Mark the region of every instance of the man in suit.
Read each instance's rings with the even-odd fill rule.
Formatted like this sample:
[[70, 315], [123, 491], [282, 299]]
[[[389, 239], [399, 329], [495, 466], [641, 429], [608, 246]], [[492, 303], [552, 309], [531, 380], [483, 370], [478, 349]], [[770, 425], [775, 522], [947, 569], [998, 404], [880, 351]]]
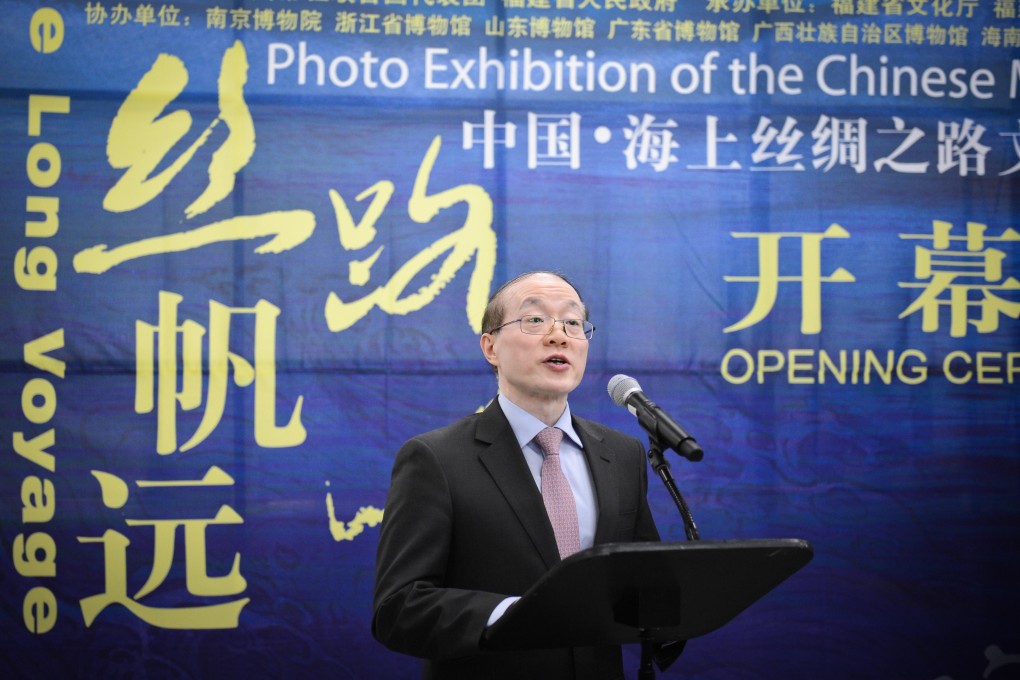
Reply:
[[[407, 441], [397, 454], [380, 534], [374, 600], [373, 635], [392, 650], [426, 659], [423, 677], [436, 679], [615, 680], [624, 678], [620, 647], [609, 646], [515, 652], [485, 651], [485, 631], [559, 560], [577, 550], [604, 543], [659, 540], [646, 499], [647, 469], [643, 445], [638, 440], [572, 414], [566, 401], [583, 377], [593, 327], [588, 320], [588, 309], [573, 285], [552, 272], [528, 272], [503, 285], [491, 298], [482, 321], [481, 350], [497, 374], [499, 395], [483, 412]], [[543, 497], [544, 461], [551, 457], [533, 438], [546, 427], [555, 427], [563, 439], [558, 458], [570, 488], [576, 519], [563, 539], [562, 521], [551, 521]]]

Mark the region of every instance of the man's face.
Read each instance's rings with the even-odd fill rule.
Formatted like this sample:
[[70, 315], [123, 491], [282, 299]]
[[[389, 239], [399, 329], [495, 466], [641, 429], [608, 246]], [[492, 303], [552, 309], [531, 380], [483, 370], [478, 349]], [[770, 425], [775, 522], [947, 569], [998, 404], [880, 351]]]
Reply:
[[[589, 343], [587, 339], [566, 336], [561, 323], [557, 323], [548, 335], [532, 335], [521, 332], [518, 324], [511, 324], [494, 333], [483, 334], [480, 343], [487, 360], [498, 369], [499, 392], [526, 410], [541, 409], [545, 406], [565, 403], [567, 395], [577, 387], [585, 371]], [[535, 274], [518, 282], [503, 292], [505, 315], [500, 324], [529, 315], [544, 315], [559, 319], [584, 319], [583, 304], [573, 287], [557, 276], [549, 274]]]

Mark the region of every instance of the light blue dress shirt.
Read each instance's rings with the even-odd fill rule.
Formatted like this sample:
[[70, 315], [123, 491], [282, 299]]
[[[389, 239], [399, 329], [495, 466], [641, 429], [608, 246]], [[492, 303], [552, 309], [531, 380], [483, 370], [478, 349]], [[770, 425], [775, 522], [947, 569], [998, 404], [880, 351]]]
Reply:
[[[560, 449], [561, 466], [573, 493], [578, 516], [580, 550], [592, 547], [598, 518], [594, 487], [580, 439], [573, 427], [568, 404], [559, 419], [554, 425], [565, 433]], [[541, 491], [541, 468], [545, 453], [533, 438], [547, 425], [502, 395], [498, 394], [499, 403], [510, 424], [537, 486]], [[486, 625], [492, 625], [518, 597], [511, 597], [502, 601], [493, 611]]]

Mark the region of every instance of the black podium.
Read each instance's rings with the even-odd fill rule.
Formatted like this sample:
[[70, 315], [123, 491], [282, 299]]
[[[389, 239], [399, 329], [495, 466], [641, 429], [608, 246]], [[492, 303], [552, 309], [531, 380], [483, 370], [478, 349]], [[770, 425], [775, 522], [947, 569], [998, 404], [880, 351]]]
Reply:
[[513, 650], [692, 639], [719, 629], [810, 561], [814, 552], [808, 542], [797, 539], [772, 539], [764, 540], [698, 541], [679, 543], [604, 544], [579, 552], [556, 565], [489, 629], [483, 646], [495, 650]]

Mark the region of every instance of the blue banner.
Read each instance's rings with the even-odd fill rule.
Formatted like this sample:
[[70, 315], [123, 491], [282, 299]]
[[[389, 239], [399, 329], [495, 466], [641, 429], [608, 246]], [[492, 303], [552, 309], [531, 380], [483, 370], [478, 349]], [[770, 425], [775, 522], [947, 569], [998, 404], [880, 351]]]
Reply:
[[[375, 552], [394, 454], [405, 439], [474, 412], [495, 396], [495, 381], [477, 346], [484, 303], [499, 284], [524, 270], [557, 269], [577, 284], [596, 326], [586, 376], [571, 400], [571, 411], [643, 438], [639, 424], [605, 394], [609, 377], [624, 372], [689, 429], [707, 453], [701, 463], [672, 459], [672, 468], [705, 539], [803, 538], [814, 546], [813, 562], [725, 627], [690, 643], [668, 677], [996, 679], [1015, 676], [1020, 660], [1018, 383], [1020, 379], [1020, 94], [1020, 7], [1011, 0], [921, 0], [878, 2], [595, 0], [254, 0], [250, 2], [8, 2], [0, 32], [0, 194], [7, 218], [7, 275], [2, 277], [1, 426], [8, 443], [0, 495], [4, 634], [0, 662], [9, 677], [419, 677], [419, 661], [384, 650], [369, 633]], [[663, 540], [684, 541], [683, 525], [666, 490], [652, 480], [648, 497]]]

